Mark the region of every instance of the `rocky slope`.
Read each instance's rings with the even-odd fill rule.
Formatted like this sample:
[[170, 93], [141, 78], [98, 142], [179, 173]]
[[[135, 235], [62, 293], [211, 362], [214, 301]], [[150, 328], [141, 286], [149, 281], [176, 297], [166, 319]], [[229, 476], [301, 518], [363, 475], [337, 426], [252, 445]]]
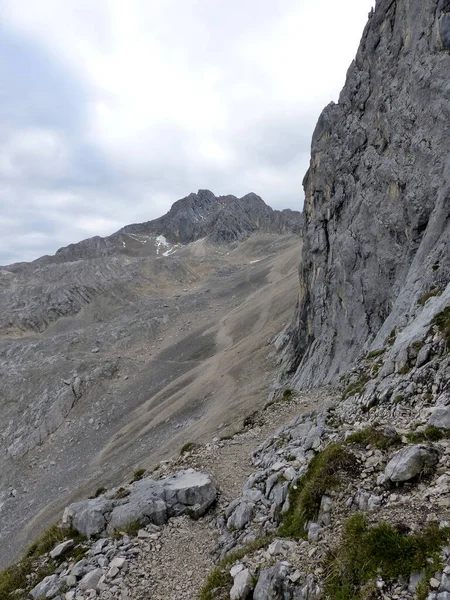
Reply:
[[[295, 385], [309, 387], [333, 380], [347, 369], [364, 350], [384, 345], [393, 329], [420, 327], [449, 302], [450, 256], [450, 133], [447, 125], [450, 114], [448, 75], [450, 66], [449, 40], [450, 4], [447, 0], [420, 1], [378, 0], [366, 26], [356, 58], [350, 67], [338, 103], [327, 106], [321, 115], [313, 135], [310, 167], [304, 181], [306, 195], [303, 232], [304, 243], [300, 267], [300, 293], [294, 322], [284, 341], [288, 346], [285, 357], [285, 369], [295, 376]], [[435, 297], [426, 308], [419, 300], [433, 289]]]
[[[288, 320], [295, 294], [295, 271], [300, 240], [296, 234], [263, 233], [267, 226], [261, 214], [273, 214], [260, 199], [254, 203], [242, 201], [255, 228], [260, 220], [261, 231], [247, 232], [244, 239], [218, 244], [202, 238], [187, 244], [171, 244], [160, 232], [130, 235], [137, 249], [124, 254], [121, 242], [110, 254], [84, 259], [69, 250], [55, 262], [46, 258], [32, 263], [14, 265], [0, 269], [0, 419], [3, 424], [0, 439], [0, 565], [8, 562], [50, 523], [70, 499], [83, 498], [102, 485], [110, 486], [127, 478], [137, 468], [174, 454], [188, 440], [206, 438], [222, 422], [227, 422], [265, 400], [259, 391], [270, 384], [276, 365], [266, 344]], [[221, 200], [202, 193], [178, 204], [175, 213], [191, 215], [190, 208], [203, 196], [215, 207]], [[245, 393], [245, 403], [240, 402], [240, 393]]]

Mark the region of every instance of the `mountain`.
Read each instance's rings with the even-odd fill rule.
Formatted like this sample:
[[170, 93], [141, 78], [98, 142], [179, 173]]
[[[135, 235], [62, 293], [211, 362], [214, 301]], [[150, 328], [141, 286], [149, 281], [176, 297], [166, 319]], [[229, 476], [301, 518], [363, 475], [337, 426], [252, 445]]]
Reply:
[[271, 209], [257, 194], [250, 193], [241, 198], [230, 195], [216, 197], [210, 190], [199, 190], [197, 194], [193, 193], [186, 197], [175, 202], [167, 214], [154, 220], [143, 223], [127, 225], [115, 233], [107, 237], [96, 236], [58, 250], [54, 256], [46, 256], [38, 259], [38, 263], [58, 263], [123, 254], [129, 256], [152, 256], [175, 252], [177, 244], [185, 245], [203, 238], [213, 243], [228, 243], [241, 241], [254, 232], [283, 234], [288, 233], [299, 233], [301, 224], [301, 213], [287, 209], [280, 211]]
[[[428, 322], [449, 302], [450, 256], [450, 134], [448, 126], [450, 111], [448, 78], [449, 68], [449, 1], [445, 0], [404, 2], [397, 0], [380, 0], [371, 14], [338, 102], [329, 104], [320, 116], [312, 138], [310, 167], [304, 179], [305, 196], [302, 254], [300, 260], [300, 293], [294, 321], [280, 344], [286, 344], [284, 367], [299, 387], [310, 387], [337, 380], [363, 352], [385, 346], [392, 332], [408, 328], [410, 343], [423, 320]], [[407, 347], [397, 344], [392, 351], [392, 360]], [[421, 300], [429, 292], [433, 299], [425, 306]]]
[[0, 488], [1, 540], [0, 563], [8, 561], [49, 523], [70, 498], [83, 498], [86, 487], [97, 488], [134, 471], [137, 461], [149, 464], [178, 451], [186, 442], [204, 439], [222, 423], [230, 424], [265, 399], [261, 392], [275, 375], [276, 363], [266, 343], [289, 321], [296, 292], [295, 280], [300, 238], [297, 232], [301, 213], [273, 210], [252, 193], [240, 199], [229, 196], [216, 198], [211, 192], [201, 191], [175, 203], [166, 216], [142, 225], [131, 225], [107, 238], [96, 237], [62, 249], [54, 256], [0, 268], [0, 420], [4, 424], [0, 438]]

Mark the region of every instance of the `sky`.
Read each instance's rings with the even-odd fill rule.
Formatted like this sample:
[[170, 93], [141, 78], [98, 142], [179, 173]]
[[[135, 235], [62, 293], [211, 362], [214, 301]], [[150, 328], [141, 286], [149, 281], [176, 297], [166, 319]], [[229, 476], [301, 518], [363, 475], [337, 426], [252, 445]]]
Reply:
[[0, 0], [0, 264], [31, 260], [92, 235], [109, 235], [126, 224], [146, 221], [163, 215], [174, 201], [202, 188], [239, 197], [253, 190], [273, 207], [301, 209], [303, 201], [302, 179], [308, 167], [311, 135], [320, 112], [332, 100], [336, 101], [353, 58], [374, 0], [101, 0]]

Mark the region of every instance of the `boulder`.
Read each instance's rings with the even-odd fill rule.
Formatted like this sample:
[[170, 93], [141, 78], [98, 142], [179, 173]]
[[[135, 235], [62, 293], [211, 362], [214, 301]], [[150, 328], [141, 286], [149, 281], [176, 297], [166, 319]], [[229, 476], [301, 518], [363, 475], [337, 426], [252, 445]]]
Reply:
[[437, 464], [439, 456], [437, 450], [433, 448], [419, 444], [404, 448], [395, 453], [388, 463], [385, 470], [385, 475], [387, 479], [393, 482], [400, 482], [409, 481], [421, 473], [429, 471]]
[[83, 591], [85, 590], [96, 589], [104, 573], [103, 569], [97, 568], [87, 573], [81, 580], [78, 585], [79, 589]]
[[287, 576], [289, 569], [288, 565], [284, 563], [277, 563], [271, 567], [262, 570], [259, 576], [253, 595], [253, 600], [274, 600], [279, 598], [285, 600], [290, 600], [292, 597], [292, 584], [287, 578]]
[[30, 594], [34, 600], [38, 600], [42, 598], [50, 598], [55, 596], [64, 584], [64, 582], [55, 574], [46, 577], [30, 591]]
[[250, 521], [253, 515], [254, 505], [253, 503], [241, 502], [230, 517], [227, 522], [227, 527], [230, 529], [236, 529], [240, 530], [244, 528], [246, 524]]
[[128, 495], [118, 494], [113, 490], [97, 498], [72, 504], [64, 510], [63, 523], [66, 527], [72, 527], [87, 537], [107, 532], [112, 533], [125, 527], [130, 523], [134, 523], [162, 525], [171, 517], [187, 514], [195, 518], [202, 516], [215, 500], [217, 492], [212, 479], [207, 475], [198, 472], [193, 469], [189, 469], [157, 481], [147, 478], [141, 480], [127, 487]]
[[74, 542], [72, 538], [59, 544], [50, 552], [50, 557], [54, 559], [57, 558], [63, 554], [74, 546]]
[[248, 597], [254, 586], [253, 583], [253, 577], [249, 569], [244, 569], [237, 574], [234, 579], [234, 583], [232, 588], [230, 592], [230, 600], [244, 600]]
[[429, 419], [427, 424], [440, 428], [445, 429], [450, 429], [450, 406], [444, 406], [435, 409], [431, 415]]

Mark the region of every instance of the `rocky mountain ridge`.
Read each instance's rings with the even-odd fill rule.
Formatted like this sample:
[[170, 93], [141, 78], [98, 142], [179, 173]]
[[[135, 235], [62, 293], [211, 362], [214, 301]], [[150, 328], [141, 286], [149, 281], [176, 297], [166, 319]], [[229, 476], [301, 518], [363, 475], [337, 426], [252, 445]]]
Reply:
[[[44, 256], [30, 264], [53, 264], [113, 256], [167, 256], [176, 252], [179, 247], [204, 238], [209, 242], [218, 244], [242, 241], [254, 232], [280, 234], [299, 233], [301, 225], [301, 212], [286, 209], [281, 211], [272, 209], [256, 194], [250, 193], [240, 198], [230, 195], [216, 197], [210, 190], [200, 190], [175, 202], [168, 213], [159, 218], [143, 223], [127, 225], [112, 235], [105, 237], [96, 236], [59, 249], [54, 256]], [[23, 263], [7, 266], [8, 271], [17, 271], [27, 266]]]

